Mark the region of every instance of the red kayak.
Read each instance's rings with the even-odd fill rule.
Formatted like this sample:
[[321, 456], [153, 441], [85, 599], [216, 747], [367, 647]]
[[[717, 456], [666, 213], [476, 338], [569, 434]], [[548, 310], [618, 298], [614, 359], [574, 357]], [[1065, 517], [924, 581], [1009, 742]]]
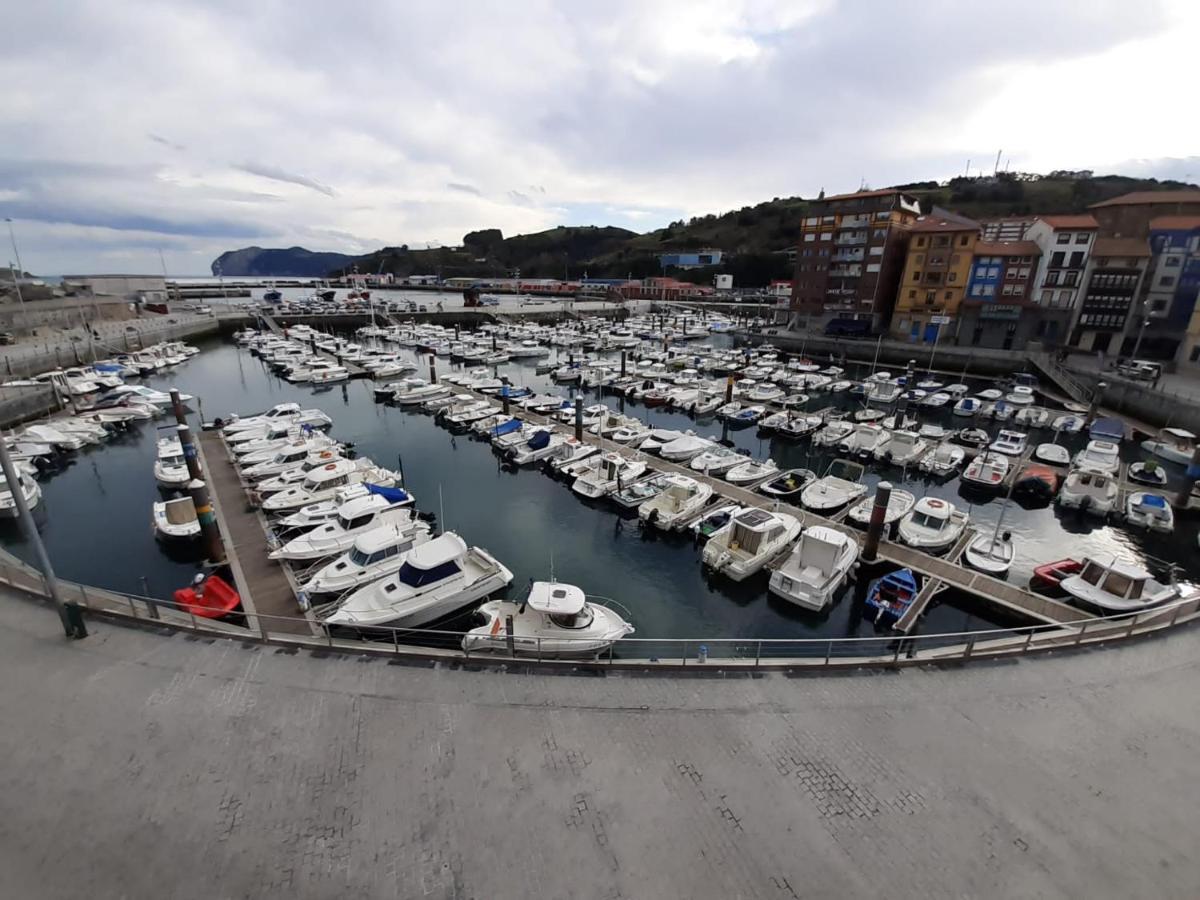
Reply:
[[234, 587], [218, 575], [212, 574], [196, 584], [174, 591], [174, 601], [183, 609], [197, 616], [209, 618], [220, 618], [236, 610], [240, 605], [240, 595]]
[[1041, 565], [1034, 569], [1034, 574], [1030, 581], [1030, 587], [1035, 590], [1044, 591], [1054, 591], [1058, 589], [1061, 581], [1068, 577], [1079, 573], [1082, 568], [1082, 562], [1074, 559], [1063, 559]]

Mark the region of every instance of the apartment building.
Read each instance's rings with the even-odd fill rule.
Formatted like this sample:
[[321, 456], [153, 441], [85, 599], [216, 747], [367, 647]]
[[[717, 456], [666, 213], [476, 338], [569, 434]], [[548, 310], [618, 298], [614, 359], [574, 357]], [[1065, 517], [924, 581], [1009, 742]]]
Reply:
[[1024, 240], [1029, 229], [1036, 220], [1036, 216], [1010, 216], [980, 220], [981, 234], [981, 240], [992, 243], [1009, 243]]
[[971, 270], [973, 254], [980, 235], [979, 222], [936, 208], [929, 215], [920, 217], [912, 226], [904, 268], [892, 315], [890, 330], [893, 337], [915, 341], [933, 342], [953, 333]]
[[1076, 316], [1077, 302], [1081, 296], [1089, 256], [1099, 228], [1097, 221], [1089, 214], [1039, 217], [1027, 230], [1027, 238], [1038, 246], [1039, 253], [1038, 268], [1034, 279], [1035, 301], [1038, 307], [1037, 339], [1049, 347], [1066, 343]]
[[1030, 341], [1044, 341], [1045, 323], [1036, 300], [1036, 282], [1041, 250], [1032, 240], [1009, 241], [980, 241], [976, 243], [966, 290], [959, 311], [955, 342], [961, 345], [997, 349], [1021, 349]]
[[1070, 343], [1080, 349], [1121, 355], [1125, 353], [1126, 336], [1136, 334], [1144, 318], [1140, 313], [1140, 294], [1151, 256], [1148, 242], [1145, 238], [1100, 236], [1095, 239], [1088, 262]]
[[889, 322], [911, 230], [921, 211], [916, 198], [893, 188], [824, 197], [810, 204], [807, 217], [801, 223], [793, 283], [791, 307], [793, 327], [803, 322], [810, 328], [822, 328], [837, 320], [868, 321], [872, 330], [883, 330]]

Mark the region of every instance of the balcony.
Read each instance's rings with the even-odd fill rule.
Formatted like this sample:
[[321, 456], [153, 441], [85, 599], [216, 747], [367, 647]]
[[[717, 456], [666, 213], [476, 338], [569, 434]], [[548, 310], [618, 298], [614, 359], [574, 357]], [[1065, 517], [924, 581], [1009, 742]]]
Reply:
[[840, 267], [836, 266], [829, 269], [829, 276], [835, 278], [840, 278], [851, 277], [856, 278], [862, 276], [861, 267], [857, 266], [846, 267], [845, 265]]
[[835, 244], [842, 246], [866, 245], [867, 237], [864, 232], [863, 234], [854, 234], [840, 235], [835, 238]]
[[870, 216], [861, 215], [859, 216], [844, 216], [838, 226], [839, 230], [852, 229], [862, 229], [868, 227], [870, 223]]
[[836, 262], [863, 262], [865, 258], [864, 250], [861, 249], [857, 250], [839, 250], [831, 256], [831, 261]]

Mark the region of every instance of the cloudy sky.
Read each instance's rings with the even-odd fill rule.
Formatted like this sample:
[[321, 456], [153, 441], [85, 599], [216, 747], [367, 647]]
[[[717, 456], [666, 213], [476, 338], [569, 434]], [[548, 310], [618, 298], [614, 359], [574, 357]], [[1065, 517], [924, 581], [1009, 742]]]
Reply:
[[362, 252], [387, 244], [457, 243], [468, 229], [499, 226], [507, 235], [565, 224], [615, 224], [644, 231], [681, 217], [735, 208], [765, 199], [952, 176], [967, 167], [990, 169], [1000, 148], [1013, 169], [1085, 168], [1200, 180], [1200, 131], [1191, 108], [1200, 7], [1194, 0], [1045, 1], [875, 0], [625, 0], [507, 3], [277, 0], [144, 3], [136, 0], [9, 0], [3, 17], [7, 39], [0, 66], [0, 215], [13, 219], [24, 268], [43, 274], [160, 271], [160, 249], [172, 274], [203, 274], [220, 251], [254, 244]]

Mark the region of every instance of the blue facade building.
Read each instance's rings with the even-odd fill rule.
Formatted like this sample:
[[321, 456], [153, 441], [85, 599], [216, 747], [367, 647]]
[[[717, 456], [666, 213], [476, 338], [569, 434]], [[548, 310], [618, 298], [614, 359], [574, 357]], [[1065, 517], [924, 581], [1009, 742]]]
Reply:
[[664, 271], [669, 267], [673, 267], [682, 269], [720, 265], [723, 255], [723, 251], [716, 249], [706, 249], [698, 251], [664, 253], [659, 256], [660, 265]]

